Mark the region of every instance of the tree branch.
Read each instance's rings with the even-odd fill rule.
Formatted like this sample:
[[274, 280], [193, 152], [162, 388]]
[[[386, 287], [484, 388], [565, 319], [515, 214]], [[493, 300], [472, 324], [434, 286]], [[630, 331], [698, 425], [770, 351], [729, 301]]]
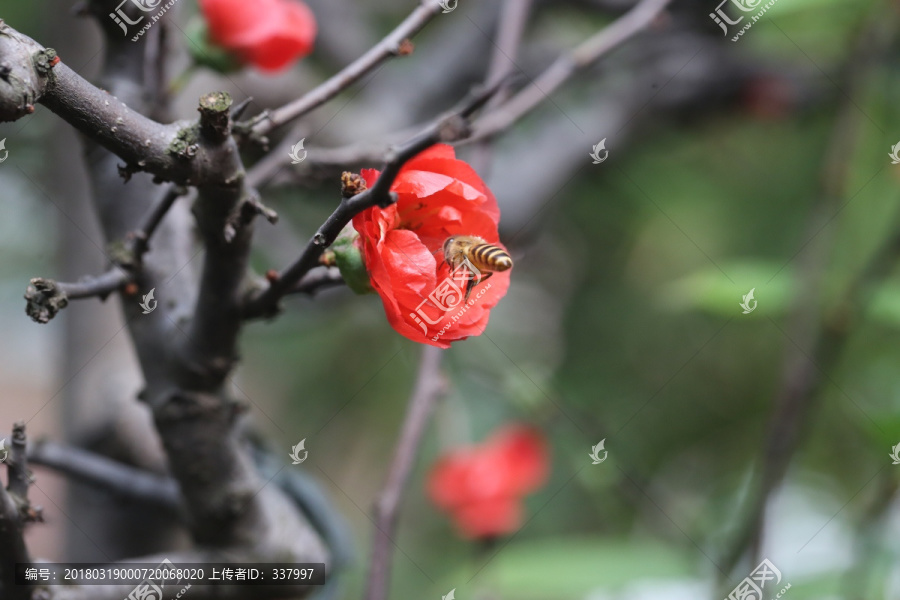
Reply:
[[509, 127], [541, 103], [581, 69], [586, 68], [648, 26], [662, 11], [669, 4], [670, 0], [643, 0], [630, 11], [568, 53], [561, 56], [529, 85], [499, 107], [481, 117], [473, 126], [473, 133], [467, 141], [471, 142], [493, 136]]
[[4, 598], [8, 597], [14, 600], [29, 600], [30, 596], [24, 588], [15, 585], [14, 567], [17, 562], [30, 562], [30, 557], [24, 539], [24, 527], [27, 522], [41, 520], [40, 508], [31, 506], [28, 500], [28, 488], [32, 481], [27, 465], [25, 423], [19, 422], [14, 425], [11, 446], [6, 457], [8, 484], [5, 490], [0, 487], [0, 589]]
[[388, 596], [392, 554], [393, 537], [396, 529], [402, 496], [420, 446], [422, 438], [435, 403], [446, 388], [439, 369], [443, 350], [432, 346], [424, 346], [417, 380], [414, 388], [384, 489], [375, 506], [375, 528], [370, 567], [364, 600], [386, 600]]
[[334, 267], [322, 267], [313, 269], [309, 272], [299, 281], [295, 287], [287, 292], [289, 294], [305, 294], [314, 295], [320, 291], [332, 287], [339, 286], [344, 284], [344, 280], [339, 270]]
[[127, 107], [124, 102], [92, 85], [59, 60], [54, 50], [46, 48], [4, 23], [0, 23], [0, 53], [9, 71], [0, 81], [0, 122], [15, 120], [34, 111], [34, 102], [42, 103], [89, 138], [126, 161], [121, 173], [126, 177], [137, 171], [147, 171], [161, 180], [173, 181], [181, 185], [195, 185], [220, 182], [226, 178], [221, 163], [229, 164], [227, 144], [203, 144], [195, 124], [184, 122], [162, 125]]
[[64, 445], [49, 441], [43, 441], [33, 445], [28, 455], [32, 463], [53, 469], [77, 480], [99, 487], [121, 498], [154, 505], [178, 512], [182, 504], [178, 483], [169, 477], [155, 474], [142, 469], [133, 467], [77, 447]]
[[143, 256], [149, 249], [149, 241], [164, 216], [179, 197], [188, 192], [180, 186], [171, 186], [165, 195], [148, 214], [143, 225], [137, 230], [127, 235], [116, 258], [119, 264], [115, 264], [106, 272], [98, 276], [88, 276], [75, 283], [58, 282], [45, 278], [33, 278], [26, 290], [26, 313], [36, 322], [45, 324], [67, 305], [69, 300], [86, 298], [95, 296], [104, 300], [113, 292], [134, 281], [140, 273]]
[[390, 58], [400, 55], [403, 42], [417, 33], [432, 19], [442, 12], [442, 8], [438, 0], [422, 0], [419, 6], [391, 32], [362, 56], [308, 93], [296, 100], [270, 112], [262, 113], [257, 122], [250, 124], [253, 136], [264, 136], [276, 128], [311, 111], [334, 97]]

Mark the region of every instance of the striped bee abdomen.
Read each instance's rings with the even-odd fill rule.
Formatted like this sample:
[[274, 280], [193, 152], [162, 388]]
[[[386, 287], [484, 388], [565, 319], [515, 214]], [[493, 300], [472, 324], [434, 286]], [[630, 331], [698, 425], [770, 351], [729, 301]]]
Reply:
[[482, 243], [476, 245], [471, 248], [469, 254], [474, 266], [480, 270], [495, 271], [505, 271], [509, 269], [513, 266], [512, 260], [508, 253], [501, 248], [492, 244]]

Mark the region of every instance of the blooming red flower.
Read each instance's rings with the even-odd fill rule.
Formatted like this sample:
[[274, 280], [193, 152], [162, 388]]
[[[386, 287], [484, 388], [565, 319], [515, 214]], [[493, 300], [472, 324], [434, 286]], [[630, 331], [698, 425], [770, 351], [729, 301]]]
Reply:
[[[490, 311], [506, 293], [510, 282], [510, 271], [497, 272], [473, 289], [468, 299], [458, 293], [440, 294], [454, 288], [447, 286], [451, 270], [444, 261], [442, 246], [447, 238], [459, 235], [476, 236], [501, 247], [498, 234], [499, 210], [495, 197], [473, 169], [463, 161], [456, 159], [453, 147], [438, 144], [424, 151], [405, 164], [390, 189], [398, 194], [398, 202], [384, 209], [375, 206], [354, 217], [353, 225], [360, 236], [359, 242], [372, 286], [381, 297], [388, 320], [397, 332], [415, 341], [446, 348], [454, 341], [482, 333], [487, 325]], [[364, 169], [361, 174], [371, 188], [380, 174], [377, 170]]]
[[264, 71], [278, 71], [311, 52], [317, 29], [315, 18], [308, 6], [299, 0], [200, 0], [200, 6], [206, 20], [211, 41], [236, 55], [241, 61]]
[[547, 445], [541, 431], [521, 425], [512, 425], [497, 431], [480, 446], [457, 449], [441, 458], [433, 467], [429, 475], [428, 494], [435, 505], [451, 515], [462, 534], [469, 538], [489, 538], [512, 533], [520, 527], [523, 513], [522, 497], [542, 486], [548, 476], [549, 464]]

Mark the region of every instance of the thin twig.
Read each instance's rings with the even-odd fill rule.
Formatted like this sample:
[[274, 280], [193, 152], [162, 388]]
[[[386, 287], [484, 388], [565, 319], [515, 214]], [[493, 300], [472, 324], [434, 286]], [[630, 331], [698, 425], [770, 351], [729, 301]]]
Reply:
[[171, 185], [167, 190], [163, 197], [152, 209], [146, 216], [144, 221], [141, 226], [134, 232], [130, 236], [132, 240], [132, 247], [135, 257], [135, 262], [139, 263], [142, 256], [149, 248], [149, 241], [159, 224], [178, 198], [188, 193], [187, 189], [181, 186]]
[[[515, 63], [522, 37], [532, 6], [532, 0], [504, 0], [498, 22], [498, 28], [492, 56], [485, 79], [488, 84], [503, 79], [508, 79], [517, 67]], [[473, 148], [472, 163], [476, 170], [484, 176], [488, 173], [491, 160], [491, 150], [489, 140], [485, 138]], [[510, 93], [510, 85], [504, 85], [486, 106], [486, 112], [506, 101]]]
[[643, 0], [627, 13], [568, 53], [561, 56], [528, 86], [498, 108], [485, 114], [473, 125], [473, 134], [468, 141], [473, 141], [493, 136], [509, 127], [542, 102], [581, 69], [586, 68], [648, 26], [662, 11], [671, 0]]
[[333, 243], [341, 231], [356, 214], [375, 206], [386, 207], [394, 203], [397, 198], [389, 189], [405, 163], [426, 149], [440, 142], [448, 142], [460, 139], [467, 136], [469, 119], [473, 113], [483, 106], [503, 82], [499, 82], [494, 86], [473, 92], [462, 104], [461, 108], [441, 118], [417, 136], [390, 152], [378, 180], [372, 187], [352, 197], [344, 198], [336, 209], [310, 240], [298, 260], [271, 279], [269, 287], [251, 296], [246, 302], [244, 309], [244, 318], [251, 318], [272, 315], [277, 311], [278, 300], [295, 287], [310, 270], [318, 264], [318, 259], [327, 247]]
[[370, 568], [366, 587], [365, 600], [387, 600], [389, 587], [393, 539], [397, 524], [402, 497], [434, 405], [445, 388], [440, 371], [442, 350], [431, 346], [424, 346], [417, 379], [411, 398], [398, 443], [389, 470], [385, 486], [375, 506], [375, 529]]
[[[517, 68], [515, 62], [532, 5], [532, 0], [504, 0], [499, 20], [495, 46], [485, 79], [488, 85], [500, 80], [505, 79]], [[508, 97], [509, 88], [505, 86], [488, 102], [487, 109], [505, 102]]]
[[332, 287], [343, 285], [345, 282], [339, 270], [334, 267], [324, 267], [311, 270], [295, 287], [288, 292], [288, 294], [306, 294], [313, 295], [322, 290]]
[[77, 282], [59, 282], [43, 278], [34, 278], [26, 291], [25, 297], [27, 301], [26, 312], [37, 322], [46, 323], [55, 316], [57, 312], [66, 306], [69, 300], [97, 297], [104, 301], [111, 293], [134, 281], [141, 270], [143, 256], [149, 250], [149, 241], [158, 226], [177, 198], [187, 193], [183, 187], [173, 185], [147, 215], [141, 227], [126, 236], [125, 248], [130, 251], [123, 254], [120, 264], [114, 264], [102, 275], [85, 277]]
[[417, 8], [387, 36], [358, 59], [302, 97], [268, 113], [264, 113], [263, 118], [252, 126], [251, 130], [254, 136], [264, 136], [276, 128], [307, 113], [338, 95], [342, 91], [390, 58], [399, 55], [402, 43], [416, 34], [431, 20], [443, 11], [439, 0], [423, 0]]
[[[545, 100], [580, 70], [589, 66], [645, 28], [661, 13], [671, 0], [643, 0], [640, 4], [573, 50], [561, 56], [530, 85], [492, 110], [488, 111], [472, 125], [472, 134], [456, 142], [469, 144], [493, 137], [510, 127]], [[333, 167], [370, 162], [385, 152], [386, 144], [366, 142], [350, 144], [338, 147], [311, 149], [305, 164], [314, 167]], [[257, 177], [255, 181], [259, 186], [268, 181], [268, 177]], [[391, 134], [392, 138], [397, 139], [399, 135]]]

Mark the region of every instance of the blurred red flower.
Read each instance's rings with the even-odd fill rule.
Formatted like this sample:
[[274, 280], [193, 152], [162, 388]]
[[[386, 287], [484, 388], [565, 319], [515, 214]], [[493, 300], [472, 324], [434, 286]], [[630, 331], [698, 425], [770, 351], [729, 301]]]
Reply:
[[500, 429], [481, 445], [457, 449], [445, 455], [432, 467], [428, 482], [428, 494], [436, 506], [451, 515], [464, 537], [476, 539], [496, 537], [514, 532], [521, 526], [523, 511], [522, 499], [527, 494], [542, 486], [546, 480], [549, 469], [549, 454], [545, 438], [540, 431], [523, 425], [512, 425]]
[[[510, 282], [510, 271], [494, 273], [489, 280], [476, 286], [467, 300], [457, 294], [444, 295], [438, 302], [432, 294], [449, 280], [450, 269], [443, 259], [442, 245], [447, 238], [457, 235], [476, 236], [500, 247], [498, 229], [500, 213], [494, 196], [474, 170], [466, 162], [456, 159], [453, 147], [437, 144], [405, 163], [390, 189], [398, 194], [398, 202], [384, 209], [375, 206], [354, 217], [353, 226], [360, 235], [359, 242], [372, 286], [381, 297], [388, 320], [397, 332], [412, 340], [444, 348], [449, 347], [451, 342], [482, 333], [487, 325], [490, 311], [506, 293]], [[364, 169], [361, 174], [371, 188], [380, 174], [377, 170]]]
[[243, 62], [264, 71], [278, 71], [311, 52], [317, 29], [315, 18], [308, 6], [299, 0], [200, 0], [200, 6], [206, 21], [211, 41], [234, 54]]

